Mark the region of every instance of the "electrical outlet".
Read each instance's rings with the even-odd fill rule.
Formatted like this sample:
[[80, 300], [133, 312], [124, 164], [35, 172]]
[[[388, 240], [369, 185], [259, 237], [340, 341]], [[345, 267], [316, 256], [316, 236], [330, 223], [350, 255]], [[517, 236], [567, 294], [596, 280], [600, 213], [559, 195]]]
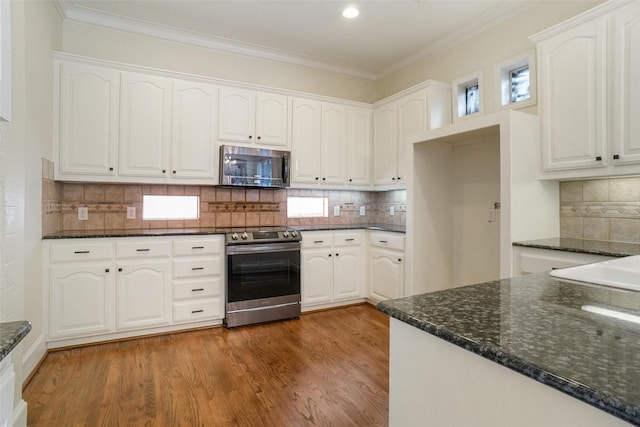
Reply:
[[136, 207], [127, 207], [127, 219], [135, 219], [136, 217]]
[[394, 216], [395, 214], [395, 208], [394, 206], [390, 206], [390, 213], [389, 211], [390, 216]]
[[78, 220], [79, 220], [83, 221], [88, 220], [88, 207], [78, 207]]
[[334, 205], [334, 210], [333, 215], [335, 216], [339, 216], [340, 214], [340, 207], [341, 206], [337, 205], [335, 207]]
[[365, 214], [365, 206], [360, 206], [359, 211], [360, 216], [364, 216]]

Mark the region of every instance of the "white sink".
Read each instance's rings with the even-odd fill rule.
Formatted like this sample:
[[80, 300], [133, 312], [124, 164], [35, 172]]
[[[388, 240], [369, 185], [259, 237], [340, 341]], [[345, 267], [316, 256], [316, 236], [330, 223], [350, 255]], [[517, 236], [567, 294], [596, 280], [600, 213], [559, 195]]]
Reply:
[[602, 285], [631, 290], [640, 291], [640, 255], [626, 257], [590, 264], [560, 269], [552, 270], [549, 274], [554, 277]]

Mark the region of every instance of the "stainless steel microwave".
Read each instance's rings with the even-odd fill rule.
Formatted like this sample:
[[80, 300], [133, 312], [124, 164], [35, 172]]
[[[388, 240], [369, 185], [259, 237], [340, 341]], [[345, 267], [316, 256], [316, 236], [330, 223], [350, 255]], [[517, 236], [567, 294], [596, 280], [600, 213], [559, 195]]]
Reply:
[[222, 145], [220, 149], [220, 185], [227, 186], [264, 187], [284, 188], [289, 186], [289, 172], [290, 152], [274, 150]]

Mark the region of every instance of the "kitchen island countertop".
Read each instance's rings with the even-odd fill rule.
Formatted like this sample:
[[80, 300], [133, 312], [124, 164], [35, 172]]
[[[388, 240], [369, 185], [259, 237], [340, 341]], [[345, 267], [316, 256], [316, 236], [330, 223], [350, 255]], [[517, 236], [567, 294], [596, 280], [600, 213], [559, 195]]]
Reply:
[[31, 329], [31, 323], [27, 321], [15, 321], [9, 322], [0, 323], [0, 361], [4, 359], [19, 343], [28, 333]]
[[514, 246], [527, 247], [562, 251], [616, 257], [640, 255], [640, 243], [634, 243], [617, 242], [593, 240], [570, 238], [548, 238], [542, 239], [516, 242], [512, 242]]
[[603, 307], [622, 312], [640, 314], [640, 293], [598, 286], [574, 283], [553, 278], [546, 273], [540, 273], [380, 302], [377, 308], [390, 316], [558, 390], [635, 425], [640, 425], [640, 324], [616, 319], [583, 310], [586, 305]]
[[[235, 228], [229, 227], [191, 228], [175, 228], [141, 229], [101, 230], [73, 230], [63, 231], [43, 236], [43, 239], [61, 239], [84, 238], [132, 237], [166, 236], [201, 235], [208, 235], [223, 234], [239, 230], [244, 230], [250, 228], [260, 229], [260, 227], [248, 227]], [[311, 225], [297, 226], [295, 225], [287, 226], [288, 229], [294, 229], [302, 231], [365, 229], [405, 233], [405, 226], [381, 224], [319, 224], [317, 225]]]

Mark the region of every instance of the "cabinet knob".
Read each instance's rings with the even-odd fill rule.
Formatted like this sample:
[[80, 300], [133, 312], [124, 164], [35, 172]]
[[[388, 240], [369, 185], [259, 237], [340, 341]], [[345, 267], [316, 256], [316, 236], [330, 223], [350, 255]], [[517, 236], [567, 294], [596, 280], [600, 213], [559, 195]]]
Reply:
[[175, 174], [176, 174], [176, 170], [173, 170], [172, 173]]
[[347, 181], [352, 182], [353, 180], [351, 178]]
[[252, 135], [249, 135], [249, 139], [252, 139]]
[[398, 262], [402, 262], [402, 259], [400, 258], [398, 258]]
[[163, 168], [162, 173], [165, 174], [166, 172], [165, 168], [164, 170]]
[[260, 140], [261, 138], [261, 136], [258, 136], [257, 139]]
[[601, 156], [597, 156], [595, 160], [597, 161], [601, 161], [602, 159], [602, 157]]
[[110, 166], [109, 171], [113, 171], [114, 169], [115, 168], [111, 167]]
[[330, 257], [332, 257], [332, 254], [327, 255]]
[[401, 177], [397, 177], [397, 180], [401, 180], [402, 178]]
[[616, 160], [617, 160], [621, 157], [617, 154], [615, 154], [614, 156], [613, 154], [613, 159]]
[[110, 269], [108, 268], [104, 270], [106, 271], [104, 272], [109, 273], [110, 271]]
[[124, 270], [122, 268], [118, 268], [118, 271], [121, 272]]
[[397, 179], [394, 177], [392, 177], [392, 180], [394, 181]]
[[335, 256], [338, 257], [339, 255], [339, 253], [336, 253]]
[[323, 177], [322, 180], [325, 181], [326, 181], [326, 177]]
[[319, 177], [315, 177], [316, 182], [318, 179], [319, 181]]

